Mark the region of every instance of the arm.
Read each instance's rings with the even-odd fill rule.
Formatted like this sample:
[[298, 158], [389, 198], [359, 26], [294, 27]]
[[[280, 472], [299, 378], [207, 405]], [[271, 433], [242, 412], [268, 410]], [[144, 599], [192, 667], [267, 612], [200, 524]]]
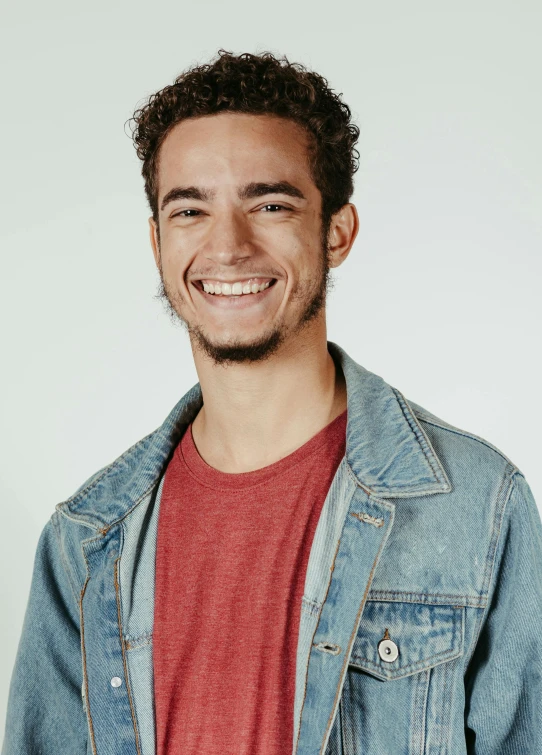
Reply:
[[55, 512], [42, 531], [36, 550], [30, 592], [10, 685], [5, 734], [2, 755], [56, 755], [67, 752], [83, 755], [87, 750], [87, 723], [81, 695], [82, 671], [78, 598], [65, 569], [58, 528], [59, 514]]
[[465, 728], [468, 751], [474, 755], [542, 755], [542, 521], [530, 488], [520, 471], [513, 475], [510, 495], [504, 516], [496, 555], [489, 601], [476, 647], [465, 678], [466, 691]]

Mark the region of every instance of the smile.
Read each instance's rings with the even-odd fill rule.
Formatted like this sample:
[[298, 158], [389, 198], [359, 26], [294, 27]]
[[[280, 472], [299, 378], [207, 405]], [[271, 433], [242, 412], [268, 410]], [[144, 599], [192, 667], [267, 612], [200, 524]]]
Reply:
[[266, 279], [260, 278], [252, 278], [244, 281], [224, 282], [213, 280], [202, 280], [198, 281], [199, 285], [204, 292], [211, 295], [232, 296], [252, 295], [260, 293], [274, 284], [277, 279], [270, 278]]
[[192, 281], [194, 287], [204, 299], [206, 304], [214, 309], [216, 308], [222, 312], [230, 311], [249, 310], [263, 306], [268, 297], [274, 298], [276, 279], [263, 278], [257, 279], [253, 278], [249, 280], [226, 282], [209, 279]]

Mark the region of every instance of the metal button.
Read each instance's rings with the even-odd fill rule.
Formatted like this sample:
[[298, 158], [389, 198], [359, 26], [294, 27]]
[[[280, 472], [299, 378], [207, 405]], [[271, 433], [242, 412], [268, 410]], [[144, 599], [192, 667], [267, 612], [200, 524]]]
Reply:
[[115, 688], [120, 687], [122, 684], [122, 680], [120, 677], [116, 676], [111, 679], [111, 685]]
[[392, 662], [396, 660], [399, 654], [398, 647], [395, 642], [389, 639], [384, 639], [379, 642], [378, 647], [378, 652], [382, 660], [386, 662]]

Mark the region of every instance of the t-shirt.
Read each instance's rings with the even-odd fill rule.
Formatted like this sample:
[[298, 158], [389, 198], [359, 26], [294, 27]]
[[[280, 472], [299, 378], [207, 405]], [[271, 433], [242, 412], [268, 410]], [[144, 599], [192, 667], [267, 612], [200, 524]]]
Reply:
[[189, 425], [166, 470], [159, 513], [156, 562], [153, 652], [157, 755], [282, 755], [292, 751], [296, 658], [301, 605], [309, 553], [324, 500], [345, 450], [347, 410], [288, 456], [258, 470], [240, 473], [226, 473], [209, 466], [198, 453]]

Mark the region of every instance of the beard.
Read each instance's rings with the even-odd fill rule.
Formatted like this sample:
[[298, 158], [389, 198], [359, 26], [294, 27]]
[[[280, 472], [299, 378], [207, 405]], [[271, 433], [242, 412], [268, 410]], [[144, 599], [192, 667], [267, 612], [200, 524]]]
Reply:
[[164, 279], [161, 265], [159, 270], [160, 276], [158, 291], [155, 297], [163, 303], [171, 319], [175, 324], [179, 324], [188, 332], [192, 345], [218, 365], [260, 362], [270, 358], [281, 346], [292, 332], [299, 333], [318, 315], [325, 306], [328, 293], [333, 288], [329, 259], [329, 250], [326, 233], [322, 235], [321, 252], [315, 278], [299, 280], [291, 294], [291, 301], [303, 301], [301, 313], [295, 325], [289, 328], [282, 320], [276, 323], [266, 332], [249, 342], [233, 339], [225, 343], [215, 343], [200, 326], [188, 323], [181, 315], [184, 299], [179, 293], [172, 290]]

